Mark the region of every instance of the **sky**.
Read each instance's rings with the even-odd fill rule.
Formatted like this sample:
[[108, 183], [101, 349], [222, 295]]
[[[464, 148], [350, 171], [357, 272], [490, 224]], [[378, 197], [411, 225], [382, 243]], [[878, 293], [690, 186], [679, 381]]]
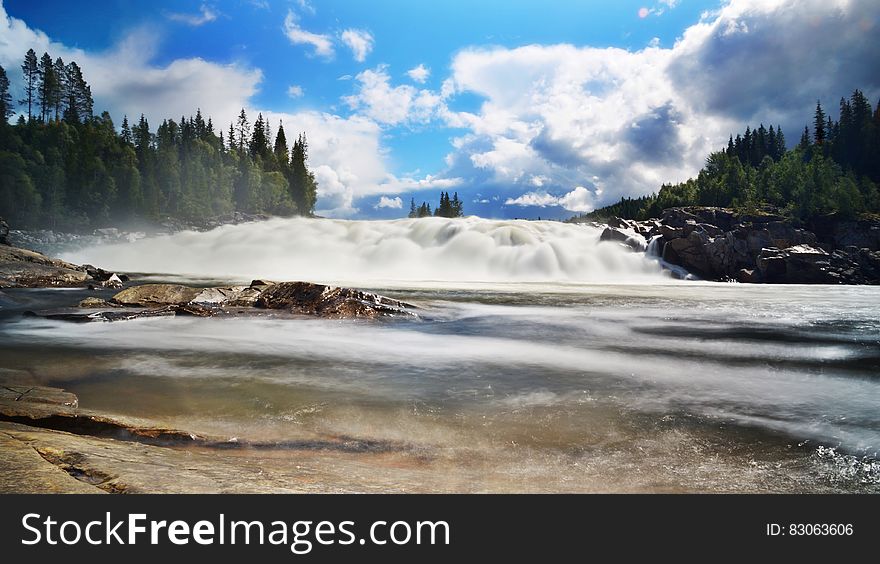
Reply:
[[22, 57], [27, 49], [78, 62], [93, 90], [97, 111], [108, 110], [116, 123], [145, 114], [153, 129], [164, 119], [193, 115], [198, 108], [224, 130], [243, 107], [252, 121], [261, 112], [275, 132], [282, 123], [288, 136], [305, 131], [310, 146], [310, 165], [319, 183], [317, 214], [343, 218], [390, 218], [406, 216], [411, 198], [436, 204], [440, 191], [458, 192], [467, 214], [501, 218], [565, 218], [630, 197], [656, 192], [663, 183], [682, 181], [697, 174], [709, 152], [725, 146], [728, 136], [760, 123], [782, 125], [790, 145], [796, 143], [818, 100], [836, 117], [837, 101], [859, 87], [874, 104], [880, 94], [880, 6], [876, 0], [540, 0], [446, 0], [442, 2], [319, 0], [134, 1], [0, 0], [0, 63], [8, 72], [16, 98], [20, 97]]

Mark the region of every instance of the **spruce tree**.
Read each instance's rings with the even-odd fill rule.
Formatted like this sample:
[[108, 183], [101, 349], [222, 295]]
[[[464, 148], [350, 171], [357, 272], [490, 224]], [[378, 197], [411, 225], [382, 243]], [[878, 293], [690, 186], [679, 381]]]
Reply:
[[250, 127], [245, 110], [242, 108], [236, 124], [236, 131], [238, 142], [238, 149], [240, 154], [244, 154], [245, 146], [250, 135]]
[[128, 120], [125, 114], [123, 120], [121, 127], [121, 139], [125, 144], [129, 145], [133, 145], [133, 139], [132, 134]]
[[826, 116], [818, 100], [814, 117], [814, 140], [816, 145], [821, 145], [825, 142], [826, 136]]
[[0, 119], [2, 119], [2, 123], [5, 125], [10, 117], [15, 113], [13, 106], [13, 102], [12, 97], [9, 91], [9, 87], [10, 83], [8, 77], [4, 68], [0, 64]]
[[29, 122], [33, 117], [33, 104], [36, 99], [39, 77], [39, 69], [37, 56], [33, 49], [29, 49], [26, 54], [23, 64], [21, 66], [24, 78], [24, 84], [25, 98], [19, 101], [22, 104], [27, 104]]

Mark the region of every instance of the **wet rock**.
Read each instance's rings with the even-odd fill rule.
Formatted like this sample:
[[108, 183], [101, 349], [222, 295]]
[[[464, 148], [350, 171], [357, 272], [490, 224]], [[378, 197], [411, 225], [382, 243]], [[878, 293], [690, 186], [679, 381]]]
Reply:
[[635, 251], [644, 252], [647, 246], [647, 244], [643, 236], [637, 233], [631, 228], [609, 227], [604, 230], [600, 236], [600, 241], [611, 241], [620, 243], [629, 248]]
[[414, 316], [413, 305], [381, 296], [353, 289], [328, 286], [304, 282], [283, 282], [268, 287], [262, 291], [256, 302], [256, 307], [277, 310], [284, 310], [292, 313], [333, 318], [375, 318], [391, 316]]
[[0, 245], [8, 245], [9, 243], [8, 239], [9, 233], [9, 226], [5, 220], [0, 216]]
[[112, 303], [105, 300], [101, 298], [93, 297], [87, 297], [79, 302], [78, 307], [83, 308], [89, 309], [106, 308], [115, 308], [122, 307], [117, 304]]
[[757, 269], [741, 269], [737, 274], [736, 279], [738, 282], [745, 283], [758, 283], [762, 281], [760, 273]]
[[115, 289], [119, 289], [123, 288], [123, 282], [120, 277], [114, 274], [105, 281], [101, 283], [101, 287], [106, 288]]
[[210, 307], [253, 307], [262, 290], [266, 285], [252, 285], [250, 286], [219, 287], [213, 288], [206, 288], [202, 290], [192, 299], [190, 303]]
[[113, 296], [110, 301], [116, 304], [128, 307], [151, 307], [187, 304], [196, 298], [203, 290], [202, 288], [194, 288], [182, 285], [168, 284], [146, 284], [131, 287], [120, 292]]
[[0, 250], [0, 288], [39, 287], [70, 287], [83, 286], [90, 278], [87, 273], [79, 271], [75, 265], [56, 259], [52, 259], [40, 253], [6, 245], [1, 245]]

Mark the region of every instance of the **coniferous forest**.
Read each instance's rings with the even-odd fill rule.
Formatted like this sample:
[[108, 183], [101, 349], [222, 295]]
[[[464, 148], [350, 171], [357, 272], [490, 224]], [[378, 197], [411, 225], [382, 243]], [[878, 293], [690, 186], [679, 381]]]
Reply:
[[624, 198], [614, 204], [575, 218], [597, 220], [613, 217], [641, 220], [659, 216], [663, 209], [681, 206], [718, 206], [754, 210], [771, 206], [796, 221], [807, 221], [820, 215], [835, 214], [842, 218], [852, 218], [867, 213], [880, 213], [880, 103], [874, 111], [862, 91], [855, 90], [849, 99], [841, 98], [838, 121], [833, 120], [818, 102], [811, 123], [802, 132], [799, 143], [792, 150], [786, 150], [785, 136], [780, 127], [746, 129], [745, 133], [730, 138], [725, 149], [711, 154], [697, 177], [678, 184], [663, 185], [658, 193], [638, 198]]
[[[280, 123], [274, 137], [269, 124], [260, 114], [252, 124], [244, 109], [225, 132], [197, 110], [194, 116], [163, 120], [154, 131], [144, 115], [131, 119], [125, 116], [118, 130], [107, 111], [94, 116], [92, 92], [76, 62], [66, 63], [45, 53], [40, 59], [32, 49], [28, 51], [21, 66], [24, 82], [24, 98], [12, 100], [7, 72], [0, 66], [0, 215], [17, 227], [47, 227], [59, 230], [78, 230], [131, 221], [155, 221], [171, 218], [194, 222], [236, 211], [282, 215], [312, 215], [315, 207], [317, 182], [308, 168], [308, 146], [305, 134], [299, 134], [290, 144]], [[22, 115], [14, 126], [7, 122], [20, 109]]]

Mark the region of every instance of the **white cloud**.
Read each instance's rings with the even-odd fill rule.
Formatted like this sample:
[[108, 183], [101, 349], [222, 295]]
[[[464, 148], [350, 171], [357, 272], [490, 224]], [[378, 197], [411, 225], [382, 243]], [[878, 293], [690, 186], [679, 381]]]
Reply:
[[177, 13], [173, 12], [167, 14], [167, 18], [171, 20], [183, 23], [188, 25], [197, 27], [213, 21], [217, 19], [218, 13], [210, 6], [206, 4], [202, 4], [198, 14], [182, 13]]
[[[576, 212], [588, 212], [595, 209], [595, 195], [584, 187], [578, 186], [571, 191], [561, 196], [554, 196], [544, 191], [535, 191], [525, 193], [516, 198], [509, 198], [505, 201], [505, 205], [514, 205], [522, 207], [548, 207], [559, 206], [569, 211]], [[478, 203], [487, 203], [487, 200], [483, 200]]]
[[505, 201], [505, 205], [513, 205], [525, 207], [534, 206], [542, 207], [553, 206], [557, 206], [559, 202], [559, 198], [544, 192], [528, 192], [516, 198], [509, 198]]
[[311, 45], [314, 49], [314, 55], [326, 58], [331, 58], [335, 53], [332, 39], [327, 35], [314, 33], [307, 31], [300, 27], [296, 15], [293, 11], [289, 10], [284, 22], [284, 32], [290, 42], [296, 45]]
[[420, 64], [406, 72], [407, 74], [412, 80], [421, 84], [424, 84], [430, 75], [430, 69], [424, 66], [424, 64]]
[[[199, 58], [177, 59], [161, 66], [151, 62], [158, 48], [158, 34], [151, 28], [141, 28], [131, 32], [107, 51], [93, 52], [67, 46], [52, 40], [43, 32], [32, 29], [23, 21], [9, 16], [0, 3], [0, 63], [7, 69], [18, 68], [24, 52], [31, 47], [39, 54], [47, 51], [53, 58], [60, 57], [66, 62], [75, 61], [81, 66], [95, 98], [95, 111], [109, 110], [118, 124], [126, 113], [131, 121], [143, 112], [155, 128], [162, 119], [173, 116], [192, 115], [198, 107], [206, 117], [212, 116], [218, 126], [225, 120], [230, 120], [243, 107], [247, 106], [249, 98], [256, 93], [262, 78], [262, 71], [237, 64], [226, 64], [209, 62]], [[15, 96], [21, 92], [20, 73], [9, 73]]]
[[343, 43], [349, 47], [352, 51], [354, 59], [359, 62], [364, 62], [366, 58], [373, 48], [374, 38], [368, 31], [355, 29], [348, 29], [343, 31], [340, 37]]
[[315, 9], [308, 0], [296, 0], [296, 2], [302, 11], [312, 14], [315, 14]]
[[402, 199], [399, 197], [390, 198], [384, 195], [380, 197], [378, 203], [373, 207], [376, 209], [384, 208], [397, 209], [402, 209], [403, 205]]
[[290, 85], [287, 90], [287, 95], [291, 98], [298, 98], [304, 96], [304, 90], [301, 86], [297, 85]]
[[440, 96], [429, 90], [420, 90], [410, 85], [391, 86], [386, 64], [364, 71], [357, 75], [358, 87], [357, 93], [343, 98], [351, 109], [384, 125], [394, 126], [405, 124], [426, 123], [440, 114], [445, 107]]

